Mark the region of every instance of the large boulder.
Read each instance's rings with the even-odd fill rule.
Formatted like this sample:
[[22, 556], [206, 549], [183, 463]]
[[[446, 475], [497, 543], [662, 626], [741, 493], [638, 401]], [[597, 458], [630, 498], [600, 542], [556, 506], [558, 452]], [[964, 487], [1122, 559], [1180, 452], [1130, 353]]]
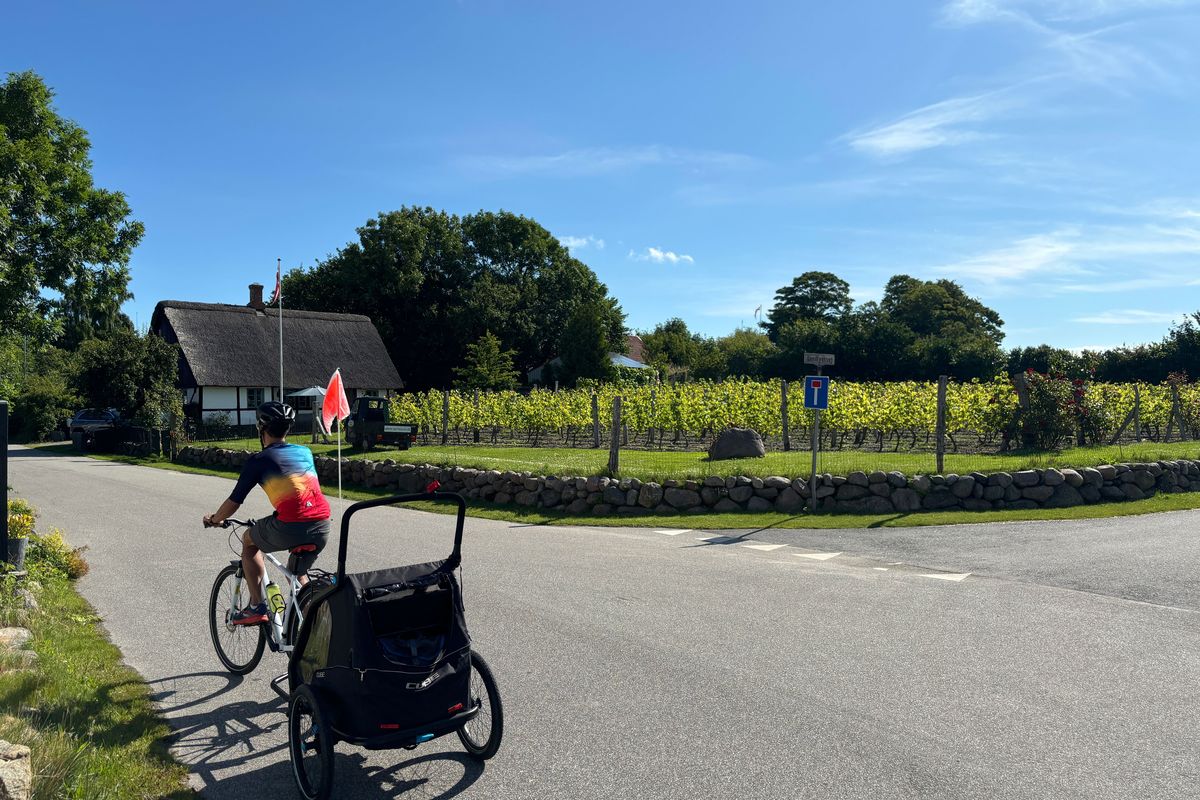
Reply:
[[713, 442], [708, 451], [709, 459], [713, 461], [742, 458], [764, 457], [766, 453], [764, 444], [760, 435], [756, 431], [746, 428], [727, 428], [719, 434]]

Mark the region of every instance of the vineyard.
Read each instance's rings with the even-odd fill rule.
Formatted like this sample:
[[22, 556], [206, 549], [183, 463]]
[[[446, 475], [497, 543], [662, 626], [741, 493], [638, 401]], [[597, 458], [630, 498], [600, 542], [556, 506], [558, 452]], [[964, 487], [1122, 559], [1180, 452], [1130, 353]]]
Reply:
[[[622, 447], [655, 450], [695, 450], [704, 448], [715, 432], [730, 426], [755, 428], [776, 450], [784, 432], [782, 382], [728, 381], [639, 387], [604, 386], [596, 390], [534, 390], [527, 394], [512, 392], [431, 392], [400, 395], [392, 404], [394, 420], [420, 424], [422, 444], [503, 444], [540, 447], [591, 447], [594, 441], [594, 421], [607, 435], [614, 398], [622, 397]], [[1168, 385], [1062, 382], [1068, 397], [1054, 413], [1067, 419], [1061, 444], [1101, 444], [1112, 440], [1200, 438], [1200, 383]], [[829, 410], [822, 415], [822, 448], [836, 450], [925, 451], [933, 448], [938, 407], [936, 382], [855, 383], [832, 381]], [[950, 452], [996, 452], [1012, 448], [1019, 403], [1011, 381], [999, 378], [990, 382], [948, 383], [946, 398], [946, 449]], [[803, 409], [798, 388], [790, 398], [788, 420], [792, 449], [807, 449], [812, 415]], [[1073, 406], [1069, 401], [1072, 390], [1077, 398], [1087, 397]]]

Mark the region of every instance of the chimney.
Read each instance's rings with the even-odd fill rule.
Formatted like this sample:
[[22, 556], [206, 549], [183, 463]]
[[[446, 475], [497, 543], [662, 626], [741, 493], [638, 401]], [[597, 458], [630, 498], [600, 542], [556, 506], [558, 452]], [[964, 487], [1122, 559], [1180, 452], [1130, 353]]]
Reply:
[[263, 300], [263, 285], [258, 283], [253, 283], [249, 285], [250, 299], [248, 306], [256, 310], [260, 311], [264, 310], [265, 306]]

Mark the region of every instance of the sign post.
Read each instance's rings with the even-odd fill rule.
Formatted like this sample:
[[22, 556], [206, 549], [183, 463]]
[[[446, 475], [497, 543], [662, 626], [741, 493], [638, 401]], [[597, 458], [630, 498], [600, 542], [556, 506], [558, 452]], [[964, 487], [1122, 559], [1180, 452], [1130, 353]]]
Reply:
[[8, 520], [7, 466], [8, 452], [8, 403], [0, 399], [0, 561], [8, 562], [8, 539], [9, 535]]
[[804, 364], [817, 366], [817, 376], [805, 376], [804, 407], [814, 411], [814, 422], [812, 430], [812, 442], [811, 446], [812, 462], [809, 485], [810, 501], [810, 511], [814, 514], [817, 510], [817, 488], [816, 484], [819, 448], [820, 444], [820, 425], [821, 411], [828, 408], [829, 398], [829, 379], [821, 374], [823, 367], [835, 365], [835, 358], [833, 354], [812, 353], [804, 352]]

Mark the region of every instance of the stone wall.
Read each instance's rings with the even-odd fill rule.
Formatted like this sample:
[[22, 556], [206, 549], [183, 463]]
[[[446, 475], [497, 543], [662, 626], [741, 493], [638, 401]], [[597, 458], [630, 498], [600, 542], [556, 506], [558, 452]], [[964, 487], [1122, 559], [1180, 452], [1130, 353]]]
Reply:
[[[396, 463], [393, 459], [378, 461], [342, 458], [345, 485], [393, 489], [401, 493], [419, 492], [436, 479], [443, 489], [488, 502], [560, 511], [575, 515], [638, 515], [740, 511], [797, 513], [808, 504], [809, 484], [804, 478], [732, 476], [647, 483], [633, 478], [535, 476], [531, 473]], [[874, 514], [955, 509], [973, 510], [1059, 508], [1103, 502], [1138, 500], [1160, 493], [1200, 491], [1200, 461], [1178, 460], [1072, 469], [1039, 469], [989, 474], [907, 476], [900, 472], [853, 472], [845, 476], [820, 475], [815, 488], [820, 510]], [[178, 454], [178, 461], [194, 465], [239, 468], [252, 452], [187, 446]], [[326, 488], [337, 482], [337, 458], [318, 456], [313, 460]]]

